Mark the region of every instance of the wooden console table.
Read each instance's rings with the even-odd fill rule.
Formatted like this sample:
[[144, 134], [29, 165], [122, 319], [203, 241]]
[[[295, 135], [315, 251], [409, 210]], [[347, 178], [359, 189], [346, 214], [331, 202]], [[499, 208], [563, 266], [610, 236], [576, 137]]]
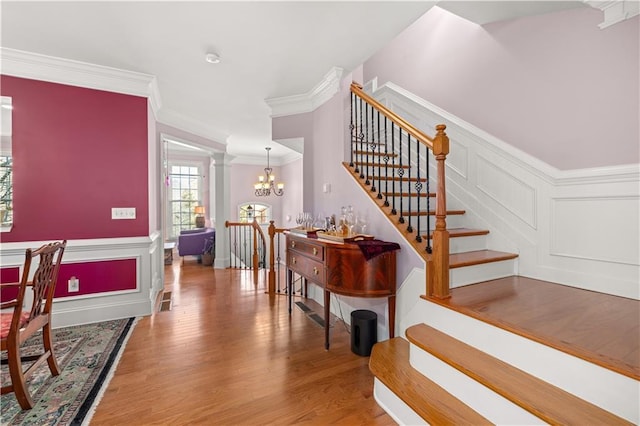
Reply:
[[384, 253], [367, 260], [357, 244], [335, 242], [307, 237], [288, 233], [286, 237], [287, 254], [286, 255], [287, 281], [289, 296], [289, 314], [292, 310], [293, 286], [293, 273], [297, 273], [305, 279], [323, 288], [324, 292], [325, 348], [329, 348], [330, 293], [358, 297], [388, 297], [389, 333], [391, 338], [394, 338], [395, 320], [396, 274], [396, 250]]

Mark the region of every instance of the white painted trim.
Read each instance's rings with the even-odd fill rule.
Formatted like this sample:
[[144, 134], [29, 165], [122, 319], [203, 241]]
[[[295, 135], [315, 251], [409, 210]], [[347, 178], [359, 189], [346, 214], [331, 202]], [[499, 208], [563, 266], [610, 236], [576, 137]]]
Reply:
[[604, 16], [604, 21], [597, 26], [601, 29], [604, 29], [619, 22], [629, 19], [640, 14], [640, 2], [637, 0], [608, 0], [604, 1], [582, 0], [587, 4], [602, 11]]
[[279, 117], [310, 112], [316, 109], [340, 91], [340, 82], [344, 69], [337, 67], [333, 67], [323, 78], [320, 82], [309, 91], [307, 93], [282, 97], [265, 99], [265, 101], [271, 109], [271, 118]]
[[154, 112], [158, 111], [162, 105], [156, 77], [152, 75], [124, 70], [93, 64], [13, 49], [0, 47], [1, 74], [7, 75], [101, 90], [131, 95], [147, 97]]
[[[155, 298], [162, 284], [162, 277], [158, 277], [158, 271], [163, 271], [162, 250], [159, 233], [155, 231], [152, 235], [143, 237], [109, 238], [68, 241], [63, 260], [63, 264], [130, 259], [136, 259], [136, 288], [132, 289], [64, 297], [54, 299], [53, 321], [54, 327], [59, 327], [127, 317], [150, 315], [155, 304]], [[39, 247], [49, 241], [31, 241], [29, 242], [3, 243], [0, 247], [0, 264], [4, 267], [22, 267], [26, 248]]]

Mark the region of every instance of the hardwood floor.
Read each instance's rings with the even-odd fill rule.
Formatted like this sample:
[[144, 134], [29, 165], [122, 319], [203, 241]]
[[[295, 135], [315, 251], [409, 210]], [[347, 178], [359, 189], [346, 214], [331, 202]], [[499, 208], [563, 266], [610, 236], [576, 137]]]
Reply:
[[[368, 358], [353, 354], [350, 349], [350, 337], [342, 322], [336, 322], [331, 330], [331, 350], [324, 351], [324, 330], [294, 306], [292, 317], [288, 313], [286, 296], [268, 297], [263, 284], [254, 288], [249, 271], [216, 270], [197, 264], [194, 258], [186, 258], [183, 265], [178, 257], [173, 265], [165, 267], [166, 290], [172, 291], [172, 309], [139, 320], [130, 338], [118, 367], [91, 421], [91, 425], [139, 424], [210, 424], [233, 425], [275, 424], [344, 425], [390, 425], [395, 423], [376, 403], [373, 397], [373, 377], [368, 368]], [[309, 301], [308, 305], [321, 313], [319, 306]]]

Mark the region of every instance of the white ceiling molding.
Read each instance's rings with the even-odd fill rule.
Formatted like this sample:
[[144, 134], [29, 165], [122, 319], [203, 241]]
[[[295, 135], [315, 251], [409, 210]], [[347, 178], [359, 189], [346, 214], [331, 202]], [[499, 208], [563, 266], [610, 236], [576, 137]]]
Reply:
[[71, 60], [49, 56], [8, 48], [0, 48], [1, 73], [5, 75], [32, 79], [124, 94], [147, 97], [155, 115], [161, 106], [161, 100], [156, 78], [152, 75], [129, 71]]
[[157, 115], [157, 121], [168, 126], [193, 134], [220, 144], [227, 145], [228, 134], [222, 133], [215, 128], [171, 110], [161, 109]]
[[314, 88], [304, 94], [275, 98], [266, 99], [265, 101], [271, 109], [271, 117], [278, 117], [303, 113], [310, 112], [314, 110], [339, 92], [341, 79], [344, 69], [337, 67], [333, 67]]
[[602, 11], [604, 15], [604, 21], [598, 25], [601, 30], [622, 21], [629, 19], [640, 14], [640, 2], [637, 0], [611, 0], [603, 1], [585, 0], [585, 3], [594, 8], [596, 8]]

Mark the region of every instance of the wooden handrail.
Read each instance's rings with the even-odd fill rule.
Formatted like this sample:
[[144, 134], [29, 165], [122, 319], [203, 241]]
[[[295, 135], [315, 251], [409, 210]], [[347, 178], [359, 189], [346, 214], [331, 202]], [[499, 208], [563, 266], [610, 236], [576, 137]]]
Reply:
[[[435, 228], [432, 239], [433, 247], [427, 241], [426, 267], [427, 273], [426, 292], [427, 296], [442, 299], [450, 298], [449, 283], [449, 235], [446, 224], [446, 212], [445, 161], [450, 149], [449, 139], [445, 132], [446, 125], [440, 124], [436, 126], [436, 135], [432, 138], [416, 128], [382, 104], [364, 92], [360, 84], [353, 82], [351, 86], [351, 92], [387, 118], [404, 132], [432, 151], [436, 162], [437, 180], [435, 218]], [[364, 164], [368, 175], [368, 157], [366, 162], [360, 161], [352, 162], [349, 166], [356, 166], [354, 171], [358, 172], [357, 165]], [[389, 166], [385, 161], [384, 168], [405, 167], [401, 157], [398, 165], [393, 161]], [[364, 185], [368, 188], [370, 183], [368, 178], [361, 170], [359, 178], [364, 179]], [[402, 198], [401, 198], [399, 223], [404, 225]], [[409, 166], [411, 166], [411, 156], [410, 146], [407, 146]], [[413, 230], [410, 221], [406, 231], [411, 234]], [[374, 184], [371, 184], [371, 191], [379, 191]], [[392, 216], [396, 214], [395, 203], [391, 210]], [[387, 154], [385, 149], [385, 155], [389, 158], [396, 153]], [[402, 143], [402, 132], [398, 140]], [[400, 157], [402, 153], [402, 144], [400, 144]], [[409, 216], [413, 213], [409, 209]], [[420, 212], [416, 212], [419, 219]], [[427, 177], [429, 165], [427, 164]], [[380, 163], [378, 168], [383, 167]], [[409, 179], [411, 177], [409, 168]], [[418, 242], [421, 241], [418, 235]], [[385, 123], [385, 133], [387, 128]], [[385, 202], [385, 206], [390, 205]], [[385, 144], [387, 140], [385, 135]]]
[[353, 82], [351, 85], [351, 92], [357, 95], [383, 114], [384, 115], [422, 143], [426, 145], [433, 151], [434, 149], [434, 140], [424, 133], [406, 121], [364, 92], [360, 84]]

